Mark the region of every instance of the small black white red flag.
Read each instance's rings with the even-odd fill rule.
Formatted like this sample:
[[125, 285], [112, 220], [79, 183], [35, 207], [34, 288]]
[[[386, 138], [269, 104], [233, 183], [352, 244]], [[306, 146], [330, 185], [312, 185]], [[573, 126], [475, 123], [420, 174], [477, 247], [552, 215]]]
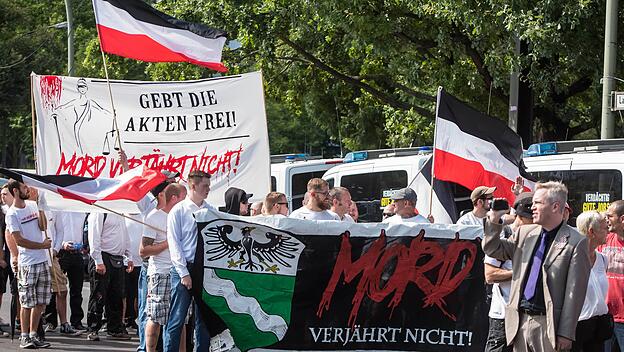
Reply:
[[[522, 160], [523, 151], [521, 138], [502, 121], [480, 112], [440, 89], [438, 94], [437, 103], [436, 125], [434, 153], [434, 174], [436, 179], [453, 182], [472, 190], [479, 186], [498, 187], [494, 195], [498, 197], [506, 197], [511, 203], [516, 198], [511, 189], [517, 177], [527, 175]], [[525, 186], [526, 191], [531, 190]]]
[[209, 68], [221, 72], [226, 72], [227, 68], [221, 63], [222, 50], [226, 40], [226, 33], [222, 30], [210, 28], [202, 24], [188, 22], [176, 19], [153, 8], [140, 0], [93, 0], [94, 11], [101, 45], [104, 52], [148, 62], [188, 62]]
[[166, 176], [161, 172], [143, 166], [132, 169], [115, 178], [93, 178], [68, 175], [47, 175], [43, 176], [15, 170], [0, 168], [1, 174], [30, 186], [60, 194], [63, 198], [81, 201], [85, 203], [92, 204], [100, 201], [127, 200], [138, 202], [154, 187], [166, 180]]

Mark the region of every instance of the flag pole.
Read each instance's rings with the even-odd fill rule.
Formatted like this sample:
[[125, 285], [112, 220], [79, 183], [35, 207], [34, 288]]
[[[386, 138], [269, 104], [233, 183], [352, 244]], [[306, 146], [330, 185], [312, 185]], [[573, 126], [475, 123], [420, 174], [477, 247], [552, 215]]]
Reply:
[[151, 229], [162, 233], [166, 233], [166, 230], [164, 230], [154, 226], [141, 221], [122, 213], [116, 211], [94, 203], [92, 204], [88, 204], [90, 205], [106, 211], [130, 220], [140, 224]]
[[31, 99], [31, 117], [32, 121], [31, 126], [32, 124], [33, 151], [33, 155], [35, 162], [35, 167], [38, 171], [38, 164], [36, 148], [36, 121], [35, 117], [34, 86], [34, 76], [32, 73], [30, 76]]
[[432, 160], [431, 177], [431, 183], [429, 199], [429, 215], [432, 215], [432, 206], [434, 190], [435, 174], [435, 157], [436, 153], [435, 152], [437, 136], [437, 123], [439, 112], [439, 108], [441, 95], [443, 88], [442, 86], [439, 86], [437, 92], [436, 107], [436, 111], [434, 125], [434, 129], [433, 152]]
[[116, 132], [116, 139], [120, 150], [123, 150], [121, 143], [119, 130], [116, 115], [116, 110], [114, 105], [114, 101], [108, 72], [107, 67], [107, 62], [105, 54], [103, 50], [99, 28], [97, 25], [98, 22], [97, 17], [97, 11], [93, 11], [96, 18], [96, 27], [98, 38], [99, 45], [103, 61], [104, 70], [108, 88], [111, 105], [113, 116], [113, 125]]

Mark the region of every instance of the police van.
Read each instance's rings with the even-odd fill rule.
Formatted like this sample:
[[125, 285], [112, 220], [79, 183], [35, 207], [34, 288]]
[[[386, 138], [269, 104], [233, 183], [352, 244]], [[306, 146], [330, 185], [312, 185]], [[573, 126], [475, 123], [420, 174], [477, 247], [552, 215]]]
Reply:
[[611, 202], [622, 199], [624, 163], [624, 139], [612, 139], [608, 140], [586, 140], [540, 143], [531, 145], [525, 153], [523, 159], [528, 171], [539, 181], [557, 180], [561, 181], [569, 188], [569, 202], [573, 211], [570, 221], [571, 225], [576, 223], [576, 218], [581, 212], [593, 210], [605, 211]]
[[325, 159], [315, 156], [310, 156], [306, 154], [284, 154], [271, 156], [271, 191], [275, 191], [283, 193], [286, 195], [290, 211], [300, 208], [305, 194], [307, 190], [307, 184], [310, 179], [315, 178], [321, 178], [326, 171], [337, 165], [342, 164], [343, 159], [339, 158], [331, 159]]
[[432, 147], [416, 147], [412, 148], [403, 148], [359, 151], [348, 153], [345, 157], [343, 163], [328, 170], [322, 177], [329, 183], [330, 188], [340, 186], [347, 188], [350, 192], [352, 199], [358, 207], [359, 215], [358, 222], [379, 222], [382, 218], [382, 208], [389, 204], [392, 192], [408, 186], [430, 156], [432, 151]]

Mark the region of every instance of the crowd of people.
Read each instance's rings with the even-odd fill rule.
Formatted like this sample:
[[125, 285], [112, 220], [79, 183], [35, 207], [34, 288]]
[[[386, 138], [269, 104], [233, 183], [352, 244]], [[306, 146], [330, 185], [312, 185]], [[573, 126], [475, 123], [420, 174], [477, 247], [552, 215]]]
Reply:
[[[57, 330], [61, 334], [77, 336], [85, 333], [87, 340], [98, 341], [105, 330], [108, 339], [131, 340], [128, 329], [135, 329], [139, 337], [138, 351], [184, 351], [194, 346], [195, 350], [216, 352], [237, 349], [229, 330], [216, 314], [208, 319], [200, 319], [199, 306], [193, 303], [193, 289], [197, 284], [192, 279], [197, 241], [197, 226], [192, 214], [201, 209], [216, 209], [205, 201], [210, 191], [211, 174], [196, 170], [189, 172], [185, 185], [175, 181], [180, 174], [163, 171], [168, 179], [150, 191], [138, 204], [139, 214], [50, 212], [38, 209], [38, 191], [12, 179], [1, 189], [3, 235], [0, 240], [0, 294], [7, 292], [7, 281], [18, 296], [20, 347], [26, 349], [50, 347], [44, 333]], [[567, 224], [571, 211], [567, 201], [567, 188], [560, 182], [537, 183], [534, 192], [521, 193], [522, 185], [513, 186], [516, 197], [512, 205], [494, 197], [496, 187], [482, 186], [474, 189], [470, 198], [474, 207], [459, 218], [458, 224], [483, 226], [484, 274], [490, 290], [489, 327], [486, 351], [610, 351], [613, 346], [624, 346], [624, 200], [614, 201], [604, 214], [594, 211], [582, 213], [576, 220], [576, 228]], [[347, 188], [331, 187], [323, 179], [313, 178], [308, 182], [302, 208], [291, 211], [286, 195], [279, 192], [268, 193], [262, 202], [248, 203], [253, 195], [233, 186], [226, 191], [223, 212], [243, 216], [267, 216], [314, 220], [357, 222], [359, 214]], [[408, 187], [392, 193], [392, 203], [383, 209], [383, 223], [434, 223], [435, 218], [418, 213], [416, 192]], [[82, 291], [86, 275], [90, 286], [85, 327]], [[120, 160], [124, 170], [129, 169], [125, 155], [121, 152]], [[88, 271], [83, 268], [88, 253]]]

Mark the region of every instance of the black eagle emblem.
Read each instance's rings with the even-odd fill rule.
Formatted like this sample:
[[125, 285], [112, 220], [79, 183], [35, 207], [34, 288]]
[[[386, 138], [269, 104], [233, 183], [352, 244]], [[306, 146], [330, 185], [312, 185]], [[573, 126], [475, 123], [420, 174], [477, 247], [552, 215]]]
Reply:
[[[286, 261], [297, 256], [292, 253], [297, 251], [299, 244], [293, 240], [288, 236], [271, 232], [266, 232], [264, 236], [269, 241], [265, 242], [259, 242], [254, 239], [251, 234], [255, 227], [246, 226], [240, 229], [242, 237], [239, 241], [232, 240], [229, 236], [235, 229], [230, 225], [217, 225], [207, 229], [204, 234], [210, 239], [206, 241], [206, 244], [214, 247], [206, 251], [209, 261], [221, 259], [225, 257], [229, 258], [228, 263], [229, 268], [239, 268], [251, 271], [269, 271], [276, 273], [280, 270], [278, 264], [282, 266], [290, 268], [292, 266]], [[238, 259], [233, 258], [238, 254]]]

